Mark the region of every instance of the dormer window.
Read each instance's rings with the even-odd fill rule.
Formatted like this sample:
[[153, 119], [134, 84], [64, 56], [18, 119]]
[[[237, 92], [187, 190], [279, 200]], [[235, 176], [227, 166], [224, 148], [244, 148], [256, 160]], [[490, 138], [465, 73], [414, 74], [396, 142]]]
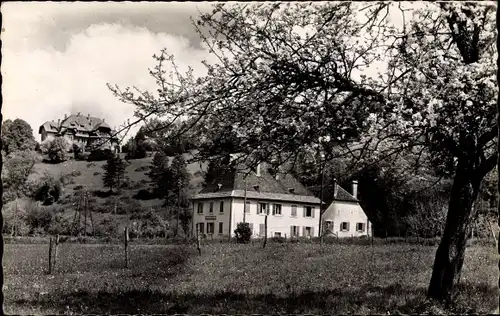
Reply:
[[289, 192], [292, 194], [296, 193], [295, 192], [295, 189], [293, 188], [288, 188]]
[[254, 185], [253, 187], [255, 191], [259, 191], [260, 187], [259, 185]]

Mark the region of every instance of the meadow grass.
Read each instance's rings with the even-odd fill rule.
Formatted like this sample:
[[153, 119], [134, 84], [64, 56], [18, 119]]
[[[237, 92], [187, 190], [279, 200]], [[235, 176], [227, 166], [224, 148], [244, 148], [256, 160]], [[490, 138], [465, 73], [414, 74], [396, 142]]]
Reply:
[[260, 244], [226, 244], [208, 243], [202, 246], [202, 256], [198, 255], [194, 245], [130, 245], [130, 267], [125, 270], [123, 248], [119, 245], [79, 244], [64, 244], [60, 246], [56, 271], [51, 275], [47, 275], [47, 245], [33, 244], [6, 244], [4, 255], [4, 276], [5, 312], [16, 314], [68, 314], [77, 313], [111, 314], [164, 313], [214, 314], [257, 313], [330, 314], [445, 313], [488, 313], [496, 309], [498, 300], [497, 282], [498, 278], [497, 256], [495, 248], [475, 245], [467, 249], [460, 290], [455, 304], [446, 310], [441, 306], [426, 302], [425, 295], [432, 267], [436, 247], [402, 244], [369, 246], [332, 244], [280, 244], [271, 242], [264, 250]]

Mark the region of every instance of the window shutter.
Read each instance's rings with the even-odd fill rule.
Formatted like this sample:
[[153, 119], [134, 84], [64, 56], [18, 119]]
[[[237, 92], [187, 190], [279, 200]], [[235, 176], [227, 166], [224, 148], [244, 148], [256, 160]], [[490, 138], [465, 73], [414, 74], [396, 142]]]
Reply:
[[293, 237], [293, 230], [294, 226], [292, 226], [294, 225], [290, 226], [290, 237]]
[[260, 236], [264, 236], [264, 224], [259, 224], [259, 234]]
[[351, 223], [347, 222], [347, 231], [351, 230], [350, 229], [350, 224]]
[[313, 219], [315, 216], [315, 208], [311, 208], [311, 213]]
[[306, 235], [306, 228], [307, 227], [303, 226], [303, 230], [302, 235], [304, 238]]
[[303, 207], [303, 217], [306, 217], [306, 207]]
[[260, 214], [260, 208], [262, 207], [261, 203], [258, 203], [257, 206], [257, 214]]
[[311, 227], [311, 237], [314, 237], [314, 227]]
[[276, 206], [274, 203], [272, 206], [272, 215], [275, 215], [276, 213]]

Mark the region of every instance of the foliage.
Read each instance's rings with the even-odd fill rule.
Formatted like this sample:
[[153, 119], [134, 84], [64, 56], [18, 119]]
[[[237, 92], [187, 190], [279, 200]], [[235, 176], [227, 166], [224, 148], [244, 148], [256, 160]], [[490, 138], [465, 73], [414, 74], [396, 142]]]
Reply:
[[[205, 63], [207, 75], [195, 79], [191, 68], [183, 75], [178, 70], [173, 57], [164, 50], [156, 59], [159, 65], [150, 72], [159, 85], [158, 96], [143, 91], [137, 96], [128, 90], [123, 91], [116, 87], [109, 87], [122, 101], [135, 105], [138, 117], [149, 117], [152, 113], [171, 120], [185, 116], [181, 130], [196, 129], [203, 144], [196, 159], [220, 157], [236, 152], [242, 153], [232, 164], [244, 161], [251, 166], [264, 160], [276, 166], [295, 159], [301, 153], [319, 154], [321, 164], [343, 154], [362, 164], [393, 158], [407, 149], [416, 154], [415, 165], [427, 161], [443, 171], [442, 175], [453, 178], [446, 225], [438, 250], [428, 296], [447, 302], [451, 301], [465, 256], [465, 238], [474, 214], [472, 207], [478, 195], [481, 182], [498, 161], [496, 147], [498, 128], [494, 119], [497, 98], [494, 6], [490, 4], [466, 3], [431, 3], [414, 10], [387, 3], [371, 5], [357, 3], [333, 2], [313, 4], [217, 4], [212, 12], [202, 14], [196, 24], [201, 38], [219, 62], [215, 64]], [[403, 26], [400, 30], [386, 19], [391, 11], [402, 15]], [[368, 77], [365, 73], [385, 60], [385, 64], [376, 75]], [[411, 20], [404, 18], [409, 10], [413, 10]], [[167, 72], [168, 63], [172, 65], [173, 71]]]
[[125, 172], [125, 164], [123, 160], [117, 155], [113, 155], [107, 159], [106, 164], [102, 167], [105, 172], [103, 176], [103, 182], [104, 186], [109, 188], [111, 193], [114, 188], [120, 187], [120, 183], [124, 176]]
[[2, 125], [2, 150], [8, 155], [16, 151], [35, 150], [36, 144], [33, 134], [33, 130], [29, 124], [25, 121], [21, 119], [15, 119], [14, 121], [6, 120]]
[[91, 162], [96, 161], [101, 161], [108, 160], [109, 158], [114, 156], [113, 152], [109, 149], [97, 149], [92, 151], [91, 151], [88, 157], [87, 156], [87, 160]]
[[39, 206], [33, 202], [33, 204], [29, 204], [29, 206], [26, 210], [26, 220], [31, 229], [31, 232], [39, 231], [43, 231], [47, 232], [49, 229], [56, 215], [54, 208], [48, 207]]
[[241, 222], [237, 224], [237, 228], [234, 231], [235, 236], [238, 243], [248, 243], [250, 240], [252, 233], [249, 225], [250, 224]]
[[[191, 175], [187, 169], [187, 165], [185, 160], [182, 154], [179, 154], [174, 157], [171, 164], [170, 168], [171, 176], [171, 189], [173, 194], [179, 195], [188, 187]], [[181, 202], [176, 200], [179, 204]]]
[[128, 160], [133, 159], [141, 159], [146, 157], [147, 151], [147, 146], [145, 142], [146, 138], [145, 137], [145, 133], [142, 131], [140, 129], [134, 138], [130, 138], [123, 148], [122, 149], [123, 152], [126, 152], [126, 157], [124, 157]]
[[3, 194], [2, 200], [5, 202], [11, 201], [18, 197], [21, 197], [29, 194], [26, 189], [27, 182], [29, 175], [33, 172], [35, 164], [40, 161], [40, 160], [36, 152], [32, 151], [17, 151], [5, 156], [2, 170]]
[[147, 174], [151, 181], [151, 185], [153, 190], [153, 195], [162, 198], [168, 195], [169, 190], [171, 189], [172, 183], [172, 174], [171, 170], [169, 166], [169, 161], [167, 157], [163, 151], [158, 151], [154, 156], [150, 166], [150, 170]]
[[130, 216], [130, 220], [131, 220], [136, 224], [132, 226], [132, 230], [138, 235], [150, 238], [157, 237], [165, 237], [165, 232], [167, 228], [167, 224], [163, 218], [152, 210], [150, 210], [144, 213], [134, 214]]
[[26, 204], [30, 203], [25, 200], [16, 199], [4, 205], [2, 211], [3, 222], [2, 233], [5, 234], [9, 234], [12, 236], [26, 236], [30, 231], [30, 227], [26, 221]]
[[51, 175], [46, 173], [40, 182], [39, 186], [34, 195], [35, 201], [41, 201], [43, 205], [51, 205], [59, 200], [62, 194], [62, 183], [54, 179]]
[[44, 142], [41, 146], [42, 152], [48, 156], [48, 160], [52, 163], [60, 163], [66, 161], [69, 157], [68, 153], [70, 146], [66, 140], [62, 137], [55, 137], [54, 139]]

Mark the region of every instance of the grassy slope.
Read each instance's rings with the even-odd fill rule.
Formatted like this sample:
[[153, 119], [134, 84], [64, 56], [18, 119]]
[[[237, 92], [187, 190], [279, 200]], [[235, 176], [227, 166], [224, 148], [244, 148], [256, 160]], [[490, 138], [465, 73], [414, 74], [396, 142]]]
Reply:
[[[88, 161], [80, 161], [70, 160], [63, 163], [57, 164], [48, 164], [42, 163], [35, 165], [34, 172], [30, 177], [30, 180], [37, 180], [47, 173], [53, 176], [57, 179], [62, 175], [68, 174], [74, 172], [80, 172], [80, 175], [73, 177], [72, 183], [65, 185], [63, 196], [70, 196], [74, 194], [74, 188], [80, 184], [90, 191], [106, 190], [102, 185], [103, 166], [106, 161], [93, 162], [90, 166]], [[134, 171], [141, 167], [146, 167], [151, 164], [152, 156], [147, 158], [130, 160], [130, 164], [126, 167], [126, 171], [125, 175], [133, 185], [143, 181], [148, 181], [147, 171]], [[199, 187], [204, 178], [195, 175], [197, 171], [201, 171], [200, 165], [194, 163], [188, 165], [188, 171], [192, 174], [191, 183], [194, 191]], [[116, 218], [120, 224], [120, 229], [127, 220], [127, 216], [107, 214], [98, 214], [93, 214], [95, 221], [99, 221], [105, 218]], [[140, 189], [148, 189], [150, 184], [144, 183], [133, 189], [123, 189], [120, 193], [120, 197], [125, 196], [133, 197]], [[67, 198], [65, 202], [61, 205], [66, 211], [68, 217], [72, 217], [74, 213], [74, 207], [72, 204], [76, 202], [77, 198]], [[151, 200], [138, 200], [142, 207], [156, 207], [161, 205], [163, 201], [159, 199]], [[106, 199], [95, 197], [96, 203], [102, 205]], [[173, 157], [169, 157], [171, 162]]]
[[[64, 244], [60, 246], [57, 272], [52, 277], [45, 274], [47, 249], [38, 245], [6, 245], [4, 264], [6, 279], [4, 287], [5, 311], [9, 313], [94, 313], [98, 314], [141, 313], [233, 314], [237, 313], [352, 314], [420, 313], [429, 312], [435, 314], [443, 310], [424, 303], [426, 288], [430, 277], [435, 247], [409, 245], [364, 246], [348, 245], [286, 244], [269, 243], [265, 250], [258, 245], [216, 244], [203, 246], [202, 257], [198, 256], [194, 246], [158, 246], [132, 245], [130, 252], [130, 269], [123, 269], [123, 248], [117, 245], [92, 245]], [[497, 282], [497, 256], [494, 247], [468, 247], [457, 304], [451, 311], [457, 313], [488, 313], [496, 308], [498, 295]]]

